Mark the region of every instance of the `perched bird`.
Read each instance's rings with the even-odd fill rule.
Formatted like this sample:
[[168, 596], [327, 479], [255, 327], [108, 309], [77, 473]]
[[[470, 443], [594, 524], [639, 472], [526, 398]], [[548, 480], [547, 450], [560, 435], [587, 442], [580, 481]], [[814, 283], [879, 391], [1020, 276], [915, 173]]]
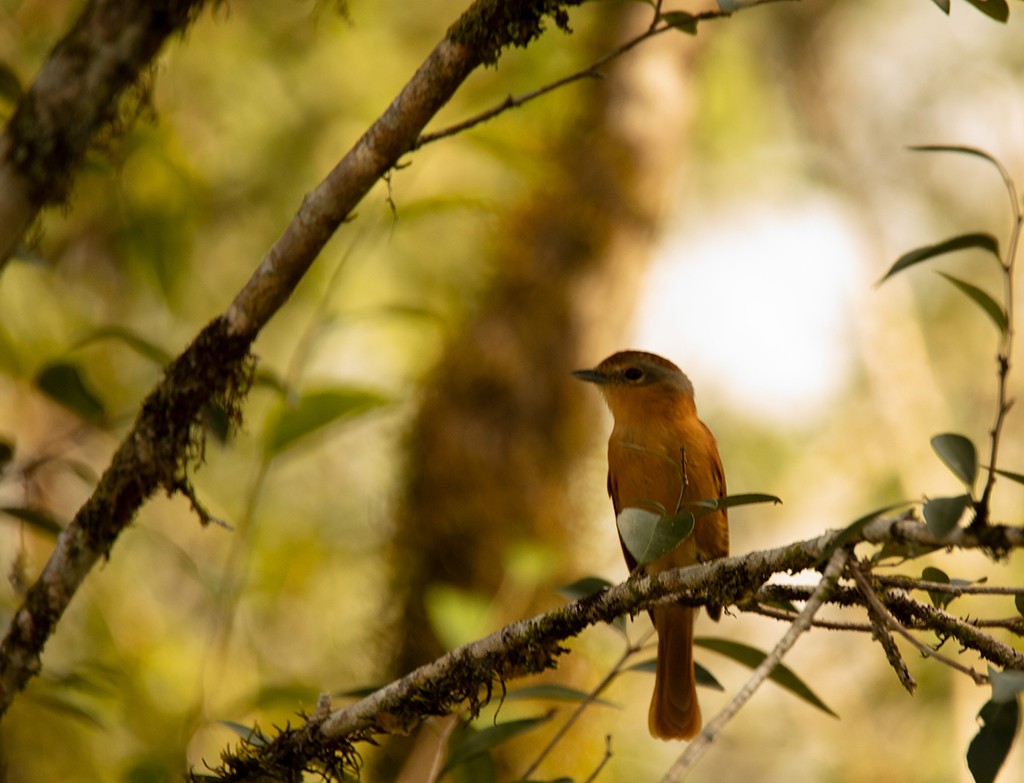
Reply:
[[[573, 376], [598, 385], [615, 422], [608, 444], [608, 490], [617, 516], [624, 508], [637, 507], [664, 515], [677, 513], [689, 501], [715, 499], [726, 495], [725, 478], [714, 435], [697, 417], [692, 383], [675, 364], [657, 355], [638, 351], [623, 351], [610, 356], [592, 369], [574, 371]], [[649, 715], [649, 728], [652, 736], [662, 739], [690, 739], [700, 732], [702, 721], [696, 693], [693, 658], [693, 632], [696, 609], [678, 604], [657, 605], [651, 613], [658, 636], [656, 677]], [[650, 574], [728, 555], [729, 543], [727, 512], [725, 508], [697, 517], [693, 532], [670, 552], [643, 567]], [[632, 572], [637, 563], [623, 544], [626, 561]], [[716, 620], [721, 610], [711, 611]]]

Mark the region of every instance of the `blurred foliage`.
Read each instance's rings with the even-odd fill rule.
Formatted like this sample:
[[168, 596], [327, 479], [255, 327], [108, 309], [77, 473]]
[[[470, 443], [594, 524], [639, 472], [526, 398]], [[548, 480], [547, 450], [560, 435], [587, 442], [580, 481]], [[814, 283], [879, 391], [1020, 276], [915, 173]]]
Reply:
[[[82, 590], [45, 651], [44, 668], [0, 725], [0, 758], [7, 780], [170, 781], [215, 759], [237, 737], [226, 722], [280, 726], [315, 706], [317, 692], [351, 690], [381, 676], [381, 621], [389, 612], [382, 552], [401, 475], [403, 434], [418, 384], [493, 273], [479, 262], [503, 205], [547, 176], [538, 139], [564, 121], [571, 89], [419, 152], [370, 195], [256, 345], [266, 380], [251, 393], [244, 430], [223, 445], [211, 442], [194, 484], [213, 514], [235, 528], [201, 527], [183, 499], [153, 501]], [[262, 3], [241, 0], [220, 6], [164, 52], [134, 111], [140, 118], [104, 140], [75, 187], [69, 210], [46, 213], [33, 243], [0, 279], [0, 526], [0, 555], [9, 576], [0, 589], [0, 619], [8, 617], [52, 549], [54, 533], [79, 507], [161, 367], [239, 288], [310, 188], [386, 105], [465, 4], [351, 1], [343, 14], [330, 2]], [[956, 140], [986, 146], [1019, 172], [1024, 62], [1018, 13], [1001, 27], [961, 3], [948, 20], [927, 4], [873, 1], [822, 7], [801, 3], [758, 10], [699, 31], [695, 104], [699, 127], [690, 144], [700, 160], [681, 179], [676, 209], [700, 219], [711, 210], [731, 216], [747, 198], [776, 203], [824, 193], [854, 214], [869, 248], [869, 280], [907, 247], [982, 227], [998, 235], [1003, 216], [973, 173], [905, 159], [904, 144]], [[767, 488], [788, 501], [783, 510], [737, 512], [734, 539], [745, 550], [830, 526], [912, 491], [955, 491], [955, 477], [929, 467], [928, 436], [945, 428], [983, 442], [992, 404], [990, 324], [945, 280], [904, 283], [905, 298], [870, 297], [870, 308], [895, 310], [873, 340], [852, 329], [853, 366], [825, 415], [793, 426], [718, 404], [713, 384], [704, 393], [734, 488]], [[701, 773], [719, 781], [900, 779], [954, 780], [984, 697], [924, 663], [914, 668], [921, 687], [913, 702], [901, 693], [869, 640], [810, 639], [789, 662], [845, 720], [834, 726], [799, 701], [767, 692], [744, 714]], [[676, 753], [645, 738], [648, 675], [631, 674], [605, 695], [623, 709], [590, 711], [546, 774], [585, 776], [605, 754], [604, 735], [617, 737], [603, 780], [655, 779]], [[81, 3], [69, 0], [0, 1], [0, 118], [5, 116]], [[582, 66], [574, 40], [554, 30], [528, 51], [510, 51], [497, 67], [475, 74], [437, 121], [438, 128]], [[525, 551], [507, 565], [518, 580], [537, 581], [562, 567], [566, 581], [597, 570], [615, 580], [623, 577], [597, 466], [572, 490], [603, 524], [574, 554]], [[450, 642], [486, 626], [489, 608], [478, 595], [438, 593], [430, 601]], [[573, 644], [583, 663], [563, 683], [587, 692], [619, 653], [602, 628]], [[721, 631], [760, 644], [782, 632], [773, 622], [724, 622]], [[1017, 522], [1024, 500], [1020, 489], [1000, 486], [995, 515]], [[949, 576], [976, 579], [998, 571], [990, 562], [964, 555]], [[502, 723], [539, 720], [535, 704], [502, 706]], [[603, 4], [589, 4], [570, 19], [580, 37]], [[731, 693], [745, 674], [716, 664], [714, 674]], [[1004, 465], [1020, 473], [1024, 447], [1010, 439]], [[495, 719], [491, 710], [460, 741], [464, 749]], [[1006, 713], [986, 708], [985, 727], [1005, 721]], [[1001, 780], [1021, 779], [1012, 759]], [[990, 288], [982, 272], [966, 282]], [[798, 726], [802, 752], [789, 751]]]

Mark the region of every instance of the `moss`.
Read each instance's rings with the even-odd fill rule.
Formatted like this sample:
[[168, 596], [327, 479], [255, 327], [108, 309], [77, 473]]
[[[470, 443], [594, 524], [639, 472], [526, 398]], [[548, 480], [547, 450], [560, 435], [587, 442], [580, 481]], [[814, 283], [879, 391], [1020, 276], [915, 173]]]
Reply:
[[494, 65], [498, 60], [502, 51], [508, 46], [525, 47], [545, 31], [545, 17], [552, 17], [560, 30], [570, 32], [566, 7], [578, 5], [584, 0], [572, 0], [565, 2], [549, 0], [479, 0], [448, 30], [448, 36], [451, 41], [475, 52], [483, 65]]

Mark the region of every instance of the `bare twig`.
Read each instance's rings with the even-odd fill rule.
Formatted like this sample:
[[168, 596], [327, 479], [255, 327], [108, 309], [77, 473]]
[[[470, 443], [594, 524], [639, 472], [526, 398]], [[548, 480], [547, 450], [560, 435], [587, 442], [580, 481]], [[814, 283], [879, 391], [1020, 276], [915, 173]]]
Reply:
[[611, 735], [606, 735], [605, 740], [605, 751], [602, 758], [598, 764], [588, 777], [584, 779], [583, 783], [592, 783], [596, 780], [600, 773], [612, 757], [612, 740]]
[[767, 678], [800, 636], [811, 627], [814, 616], [834, 589], [849, 556], [847, 549], [836, 549], [832, 554], [816, 589], [796, 620], [771, 652], [754, 671], [746, 683], [726, 707], [707, 724], [663, 778], [663, 783], [675, 783], [681, 780], [702, 756], [724, 726], [746, 703], [757, 689]]
[[520, 777], [523, 781], [529, 779], [543, 761], [564, 737], [583, 713], [610, 685], [622, 672], [622, 668], [631, 657], [640, 651], [654, 633], [654, 629], [650, 629], [639, 638], [637, 642], [628, 644], [626, 649], [607, 674], [577, 707]]
[[886, 610], [857, 562], [850, 562], [848, 569], [866, 602], [869, 616], [875, 637], [881, 645], [890, 664], [903, 687], [913, 696], [916, 689], [916, 682], [910, 672], [890, 632], [890, 628], [906, 633], [905, 631]]
[[[934, 658], [948, 666], [969, 676], [979, 685], [987, 682], [987, 677], [943, 655], [933, 648], [923, 643], [911, 634], [890, 612], [884, 605], [871, 586], [858, 563], [850, 562], [849, 569], [872, 610], [878, 614], [890, 628], [908, 641], [925, 656]], [[897, 674], [903, 683], [903, 678], [897, 669]]]

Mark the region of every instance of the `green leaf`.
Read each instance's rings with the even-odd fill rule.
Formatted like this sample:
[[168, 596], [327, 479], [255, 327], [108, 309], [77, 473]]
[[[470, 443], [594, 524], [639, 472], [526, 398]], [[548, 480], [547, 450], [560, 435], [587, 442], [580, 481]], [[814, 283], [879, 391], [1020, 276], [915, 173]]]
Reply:
[[534, 729], [551, 719], [551, 713], [540, 716], [509, 721], [505, 723], [486, 727], [469, 735], [466, 739], [450, 749], [447, 761], [436, 778], [441, 779], [448, 771], [474, 757], [487, 752], [499, 745]]
[[909, 150], [919, 152], [945, 152], [968, 155], [978, 157], [989, 162], [1001, 171], [1003, 167], [997, 159], [982, 149], [970, 146], [960, 145], [910, 145]]
[[1024, 615], [1024, 595], [1019, 594], [1014, 597], [1015, 607], [1019, 614]]
[[1024, 484], [1024, 474], [1016, 473], [999, 469], [995, 469], [995, 473], [999, 475], [1021, 484]]
[[932, 0], [945, 14], [949, 15], [950, 11], [950, 0]]
[[265, 449], [268, 455], [274, 456], [293, 446], [308, 436], [334, 423], [354, 417], [387, 404], [390, 399], [377, 391], [344, 387], [306, 393], [296, 405], [282, 407], [271, 418], [265, 434]]
[[943, 272], [937, 272], [973, 301], [980, 306], [998, 328], [1001, 334], [1006, 334], [1009, 325], [1008, 316], [1002, 306], [997, 302], [985, 291], [963, 280]]
[[683, 507], [696, 507], [695, 516], [700, 516], [720, 509], [764, 503], [781, 504], [781, 499], [773, 495], [760, 493], [746, 493], [744, 494], [728, 495], [721, 498], [697, 501], [683, 501]]
[[108, 325], [91, 331], [74, 345], [75, 348], [80, 348], [99, 341], [110, 340], [121, 342], [141, 356], [162, 367], [168, 364], [173, 357], [168, 351], [128, 328], [114, 325]]
[[972, 441], [965, 436], [953, 433], [943, 433], [933, 437], [930, 442], [933, 449], [940, 459], [967, 488], [971, 489], [976, 481], [978, 470], [978, 462], [977, 451]]
[[261, 747], [266, 746], [269, 742], [269, 738], [264, 734], [255, 726], [249, 726], [237, 722], [226, 720], [219, 720], [217, 722], [233, 731], [245, 742], [255, 747]]
[[24, 522], [49, 535], [59, 535], [64, 527], [49, 513], [40, 509], [21, 506], [2, 506], [0, 511]]
[[971, 502], [971, 497], [968, 493], [960, 496], [934, 498], [924, 502], [923, 513], [928, 528], [937, 538], [943, 538], [955, 529], [964, 512]]
[[589, 576], [580, 579], [570, 584], [561, 587], [557, 589], [558, 593], [569, 600], [578, 600], [586, 597], [612, 586], [611, 582], [602, 578], [593, 576]]
[[[586, 702], [592, 694], [581, 690], [558, 684], [541, 684], [521, 688], [508, 692], [505, 697], [506, 700], [519, 700], [532, 699], [562, 701], [577, 703]], [[599, 698], [594, 698], [591, 703], [612, 707], [617, 705]]]
[[[923, 569], [922, 574], [922, 579], [928, 581], [946, 584], [950, 584], [950, 579], [946, 573], [940, 569], [930, 566]], [[946, 607], [955, 597], [953, 594], [941, 591], [933, 590], [928, 590], [929, 597], [934, 606], [941, 609]]]
[[970, 233], [954, 237], [937, 244], [921, 247], [904, 254], [897, 260], [879, 282], [880, 284], [896, 274], [914, 265], [940, 255], [971, 248], [978, 248], [989, 251], [998, 259], [998, 242], [992, 235], [985, 233]]
[[1024, 691], [1024, 671], [1018, 670], [996, 670], [989, 666], [987, 671], [992, 689], [992, 702], [1003, 703], [1016, 700], [1021, 691]]
[[1006, 0], [968, 0], [966, 1], [990, 18], [998, 22], [1004, 23], [1008, 20], [1009, 12], [1009, 8]]
[[977, 734], [972, 740], [967, 751], [967, 763], [976, 783], [993, 783], [1011, 748], [1019, 722], [1019, 702], [1016, 699], [1002, 703], [991, 700], [984, 705], [979, 713], [982, 725]]
[[[695, 679], [697, 686], [705, 687], [720, 691], [724, 691], [724, 687], [707, 668], [696, 662], [694, 663]], [[627, 667], [624, 671], [633, 671], [652, 674], [656, 672], [657, 664], [657, 658], [650, 658]]]
[[883, 514], [896, 509], [910, 505], [910, 501], [900, 501], [872, 511], [859, 518], [840, 531], [833, 539], [824, 553], [820, 562], [824, 562], [828, 560], [835, 550], [857, 540], [863, 528]]
[[[698, 637], [693, 641], [695, 645], [717, 652], [754, 670], [767, 657], [765, 653], [753, 647], [734, 641], [720, 638]], [[772, 671], [769, 678], [790, 692], [812, 705], [834, 717], [838, 717], [792, 670], [780, 663]]]
[[654, 561], [671, 551], [692, 532], [694, 524], [694, 514], [686, 513], [664, 516], [644, 509], [630, 507], [623, 510], [617, 517], [616, 524], [623, 543], [640, 566]]
[[671, 11], [660, 14], [660, 17], [668, 26], [694, 36], [697, 32], [698, 18], [694, 15], [686, 12], [678, 11]]
[[0, 62], [0, 99], [4, 100], [13, 106], [22, 98], [23, 92], [21, 81], [14, 69], [7, 62]]
[[45, 366], [36, 376], [35, 384], [42, 392], [61, 405], [90, 422], [99, 422], [104, 417], [105, 409], [103, 402], [89, 386], [77, 365], [66, 362], [55, 362]]

